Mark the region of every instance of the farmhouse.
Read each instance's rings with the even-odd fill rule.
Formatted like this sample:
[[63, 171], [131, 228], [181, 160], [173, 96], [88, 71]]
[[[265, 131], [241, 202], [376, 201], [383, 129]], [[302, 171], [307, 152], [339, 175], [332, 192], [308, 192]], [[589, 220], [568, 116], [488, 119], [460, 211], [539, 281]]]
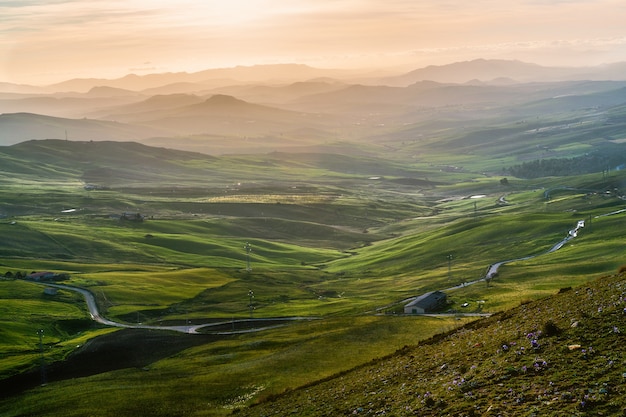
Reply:
[[421, 314], [435, 311], [440, 308], [446, 305], [447, 298], [446, 294], [440, 291], [434, 291], [422, 295], [418, 297], [409, 303], [404, 307], [404, 314]]
[[144, 216], [139, 213], [125, 212], [120, 216], [120, 220], [133, 221], [137, 222], [141, 222], [143, 221], [145, 216]]
[[49, 272], [45, 271], [47, 272], [34, 272], [26, 276], [26, 278], [31, 280], [38, 281], [43, 281], [50, 280], [54, 278], [56, 274]]

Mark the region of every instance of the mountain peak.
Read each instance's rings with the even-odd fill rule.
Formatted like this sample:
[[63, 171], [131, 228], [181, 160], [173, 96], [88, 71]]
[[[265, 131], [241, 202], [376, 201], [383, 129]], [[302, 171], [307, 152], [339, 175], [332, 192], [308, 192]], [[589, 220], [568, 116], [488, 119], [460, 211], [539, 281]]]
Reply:
[[384, 79], [388, 84], [398, 86], [406, 86], [421, 81], [429, 80], [444, 83], [453, 83], [462, 84], [466, 83], [487, 82], [494, 79], [505, 78], [516, 82], [547, 81], [563, 80], [577, 78], [578, 72], [574, 69], [566, 69], [554, 67], [544, 67], [536, 64], [523, 62], [518, 60], [486, 59], [481, 58], [475, 60], [459, 62], [443, 65], [432, 65], [414, 70], [400, 76]]
[[95, 97], [116, 97], [137, 96], [138, 93], [129, 90], [107, 86], [94, 86], [86, 93], [88, 96]]
[[205, 103], [209, 104], [222, 105], [241, 105], [248, 104], [246, 101], [238, 99], [234, 96], [222, 94], [215, 94], [206, 100]]

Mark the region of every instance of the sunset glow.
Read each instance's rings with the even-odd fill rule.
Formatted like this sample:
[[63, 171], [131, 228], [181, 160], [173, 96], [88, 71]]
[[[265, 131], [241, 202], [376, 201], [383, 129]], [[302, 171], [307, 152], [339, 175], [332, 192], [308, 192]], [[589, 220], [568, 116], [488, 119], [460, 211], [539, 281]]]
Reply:
[[487, 0], [468, 2], [455, 1], [293, 0], [288, 2], [273, 0], [185, 1], [53, 0], [47, 1], [22, 0], [18, 1], [0, 1], [0, 81], [36, 84], [48, 83], [76, 77], [118, 77], [130, 73], [144, 74], [156, 72], [195, 71], [212, 68], [246, 65], [295, 62], [319, 67], [346, 68], [369, 67], [383, 68], [402, 67], [407, 69], [479, 58], [517, 59], [547, 65], [593, 65], [626, 60], [626, 3], [620, 0], [517, 0], [504, 2]]

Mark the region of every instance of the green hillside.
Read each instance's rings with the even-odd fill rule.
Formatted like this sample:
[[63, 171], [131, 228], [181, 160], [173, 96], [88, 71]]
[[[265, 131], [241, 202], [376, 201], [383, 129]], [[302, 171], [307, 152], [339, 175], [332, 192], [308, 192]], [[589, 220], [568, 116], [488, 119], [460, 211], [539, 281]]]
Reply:
[[297, 415], [302, 416], [354, 415], [434, 416], [449, 415], [469, 416], [486, 415], [526, 416], [531, 415], [624, 415], [626, 396], [624, 385], [624, 316], [626, 309], [626, 277], [622, 274], [604, 276], [577, 288], [564, 288], [556, 295], [534, 302], [524, 302], [516, 308], [470, 324], [413, 346], [407, 346], [391, 355], [353, 370], [281, 395], [265, 398], [257, 407], [238, 409], [237, 416]]
[[[439, 132], [448, 145], [403, 143], [405, 153], [390, 145], [335, 142], [310, 152], [213, 156], [123, 142], [29, 141], [0, 149], [0, 297], [3, 307], [0, 312], [0, 386], [10, 398], [0, 402], [1, 415], [95, 415], [128, 414], [222, 416], [257, 402], [302, 387], [346, 373], [380, 357], [405, 358], [398, 350], [478, 320], [477, 313], [497, 313], [468, 326], [487, 330], [502, 317], [518, 317], [507, 310], [558, 293], [561, 288], [589, 285], [594, 278], [616, 271], [622, 264], [625, 171], [614, 169], [562, 176], [517, 177], [502, 172], [502, 161], [515, 162], [522, 130], [498, 129], [485, 126], [472, 132]], [[68, 274], [65, 284], [91, 291], [103, 316], [127, 326], [216, 325], [192, 335], [153, 329], [116, 329], [92, 322], [82, 297], [64, 288], [55, 295], [44, 294], [44, 286], [20, 279], [35, 270]], [[401, 314], [408, 299], [432, 290], [446, 290], [448, 316], [421, 317]], [[434, 388], [418, 389], [439, 393], [432, 404], [419, 391], [419, 404], [398, 396], [398, 403], [422, 412], [470, 413]], [[349, 414], [369, 411], [361, 396], [342, 409], [318, 411], [300, 400], [287, 400], [305, 415]], [[559, 158], [576, 158], [585, 148], [570, 131], [571, 145], [560, 148]], [[521, 332], [537, 331], [549, 318], [533, 313], [538, 322], [510, 324]], [[554, 252], [548, 252], [582, 220], [585, 224], [576, 237]], [[492, 282], [481, 281], [491, 263], [506, 261]], [[511, 335], [507, 327], [501, 337], [486, 334], [492, 344], [505, 339], [521, 345], [522, 336]], [[484, 364], [474, 377], [481, 387], [490, 387]], [[552, 320], [566, 333], [565, 312], [556, 312]], [[40, 387], [42, 355], [47, 368], [47, 385]], [[329, 408], [345, 404], [320, 396]], [[616, 135], [604, 141], [620, 150]], [[381, 365], [380, 375], [397, 366]], [[531, 148], [541, 141], [532, 134]], [[40, 347], [37, 330], [45, 331]], [[369, 379], [358, 376], [354, 386]], [[466, 380], [473, 363], [467, 362]], [[490, 404], [479, 404], [483, 413]]]

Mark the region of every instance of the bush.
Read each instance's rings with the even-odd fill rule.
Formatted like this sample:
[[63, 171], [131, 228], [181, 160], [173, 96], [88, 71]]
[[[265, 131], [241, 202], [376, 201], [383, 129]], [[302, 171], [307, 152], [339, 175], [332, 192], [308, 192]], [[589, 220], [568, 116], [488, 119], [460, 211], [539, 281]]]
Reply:
[[544, 323], [542, 331], [543, 334], [548, 337], [558, 335], [561, 331], [561, 330], [553, 321], [549, 320]]

